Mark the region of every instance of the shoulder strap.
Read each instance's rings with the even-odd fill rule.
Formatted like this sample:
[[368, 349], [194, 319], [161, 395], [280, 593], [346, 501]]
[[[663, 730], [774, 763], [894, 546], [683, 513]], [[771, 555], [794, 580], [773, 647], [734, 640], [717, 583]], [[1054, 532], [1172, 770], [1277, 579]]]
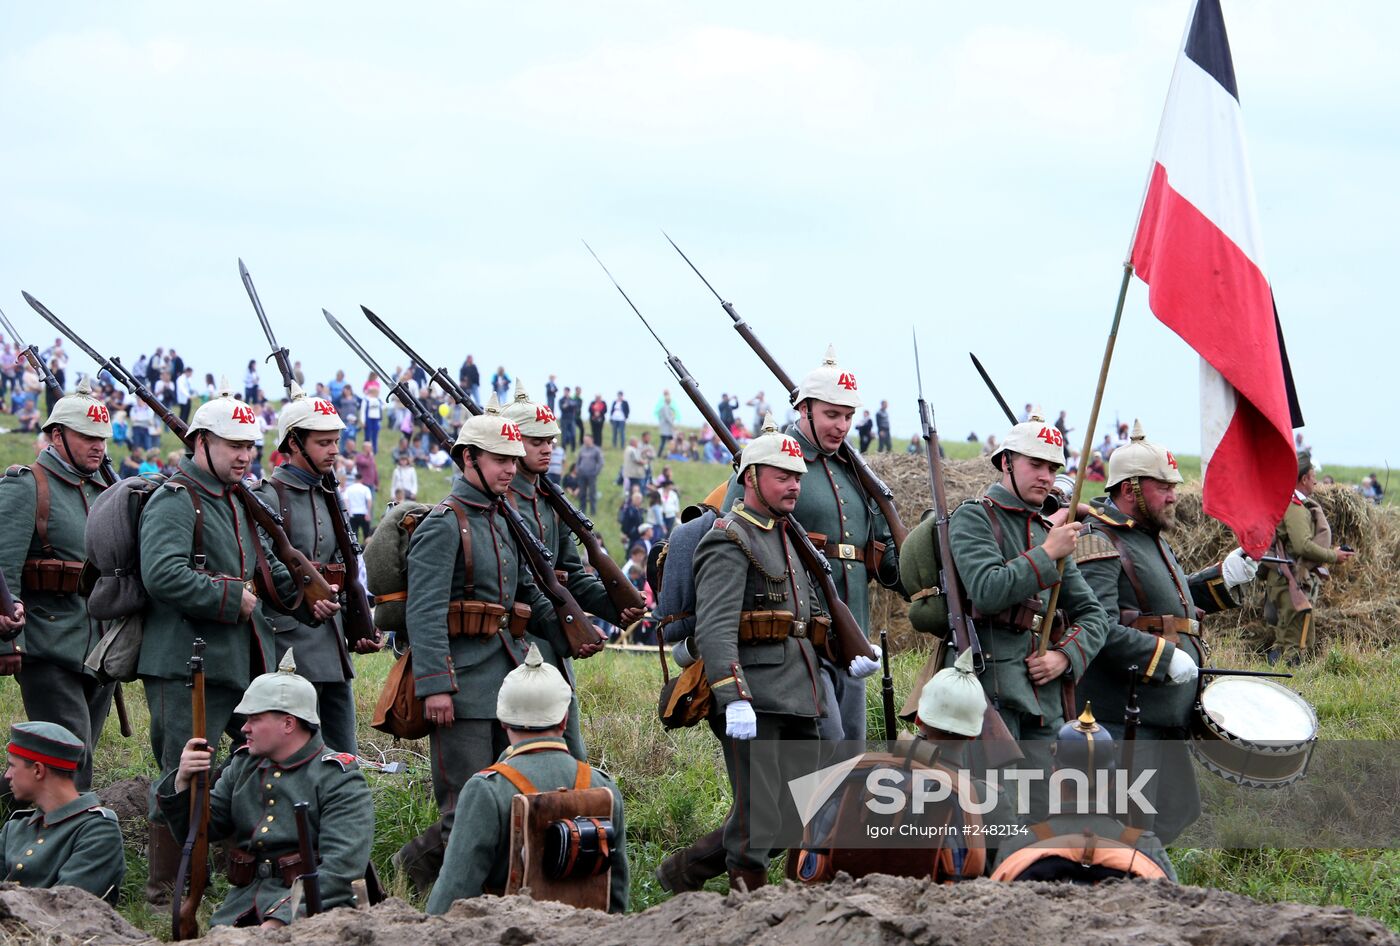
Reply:
[[1003, 545], [1004, 535], [1003, 530], [995, 510], [995, 506], [990, 498], [983, 496], [980, 501], [981, 505], [985, 508], [993, 534], [999, 550]]
[[466, 600], [473, 600], [475, 596], [474, 571], [474, 561], [472, 551], [470, 523], [468, 521], [466, 512], [461, 503], [454, 501], [454, 497], [450, 496], [440, 504], [454, 512], [459, 530], [461, 547], [464, 564], [465, 574], [464, 592]]
[[203, 530], [204, 522], [202, 506], [202, 500], [198, 497], [198, 489], [187, 489], [183, 491], [189, 496], [194, 512], [193, 537], [192, 546], [195, 569], [204, 569], [206, 565], [206, 558], [203, 547]]
[[522, 794], [529, 795], [538, 794], [539, 791], [528, 778], [516, 769], [505, 762], [500, 762], [487, 767], [484, 771], [496, 772], [504, 777]]
[[281, 514], [284, 520], [290, 525], [290, 507], [286, 485], [279, 480], [274, 476], [270, 476], [267, 481], [271, 483], [277, 495], [279, 508]]
[[30, 468], [35, 480], [36, 495], [35, 529], [41, 548], [47, 558], [56, 557], [48, 535], [48, 524], [51, 505], [50, 488], [47, 474], [39, 463], [35, 463]]
[[583, 790], [588, 789], [591, 783], [592, 770], [590, 765], [582, 760], [578, 760], [576, 777], [573, 787], [574, 790]]
[[1137, 598], [1138, 607], [1141, 611], [1147, 607], [1148, 598], [1137, 574], [1134, 562], [1131, 555], [1124, 554], [1122, 540], [1116, 529], [1107, 528], [1102, 530], [1101, 534], [1105, 536], [1118, 552], [1120, 562], [1124, 573]]

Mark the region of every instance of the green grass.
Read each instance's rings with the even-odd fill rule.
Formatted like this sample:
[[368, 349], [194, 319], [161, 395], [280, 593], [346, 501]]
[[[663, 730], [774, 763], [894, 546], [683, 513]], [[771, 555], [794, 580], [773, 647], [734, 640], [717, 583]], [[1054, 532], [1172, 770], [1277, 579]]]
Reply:
[[[625, 796], [632, 875], [632, 909], [641, 910], [665, 898], [652, 873], [661, 858], [718, 824], [728, 807], [728, 791], [717, 743], [704, 727], [667, 733], [656, 720], [655, 701], [661, 678], [655, 656], [610, 652], [577, 664], [585, 734], [593, 762], [616, 778]], [[1400, 851], [1278, 850], [1247, 851], [1182, 848], [1170, 852], [1184, 882], [1236, 891], [1267, 901], [1293, 900], [1346, 906], [1400, 931]], [[367, 723], [392, 659], [387, 655], [356, 656], [356, 694], [363, 756], [409, 763], [408, 775], [369, 774], [376, 810], [375, 864], [392, 892], [407, 897], [407, 882], [392, 871], [388, 860], [396, 849], [435, 818], [425, 757], [426, 742], [400, 743], [368, 728]], [[1400, 703], [1400, 653], [1338, 647], [1302, 669], [1292, 683], [1317, 708], [1323, 738], [1394, 739], [1400, 731], [1394, 707]], [[122, 740], [113, 714], [97, 752], [96, 781], [100, 786], [138, 775], [157, 776], [148, 747], [148, 719], [140, 686], [125, 688], [136, 736]], [[128, 874], [119, 909], [128, 920], [157, 936], [168, 936], [168, 918], [148, 911], [140, 895], [145, 878], [144, 833], [128, 831]], [[607, 449], [608, 467], [601, 479], [597, 525], [611, 548], [617, 549], [618, 453]], [[727, 466], [672, 462], [671, 467], [685, 503], [700, 499], [727, 475]], [[904, 695], [923, 661], [922, 652], [897, 653], [892, 661], [897, 693]], [[33, 454], [30, 436], [0, 436], [0, 463], [30, 462]], [[1215, 664], [1262, 667], [1239, 643], [1224, 639], [1215, 643]], [[431, 502], [446, 494], [448, 475], [420, 469], [421, 499]], [[0, 680], [0, 715], [13, 720], [23, 715], [17, 686]], [[949, 441], [944, 447], [952, 457], [976, 456], [977, 445]], [[868, 707], [874, 733], [879, 731], [879, 687], [871, 687]], [[387, 437], [379, 458], [382, 482], [390, 481]], [[1198, 474], [1199, 464], [1182, 456], [1183, 474]], [[1215, 777], [1199, 776], [1208, 795]], [[724, 880], [716, 880], [711, 889], [725, 890]], [[165, 451], [176, 449], [168, 433]]]

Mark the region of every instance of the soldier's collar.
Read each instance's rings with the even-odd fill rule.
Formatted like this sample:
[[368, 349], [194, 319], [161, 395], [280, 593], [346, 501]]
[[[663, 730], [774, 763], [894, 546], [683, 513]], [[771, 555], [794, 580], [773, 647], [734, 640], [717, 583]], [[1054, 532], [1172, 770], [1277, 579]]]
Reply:
[[481, 509], [487, 509], [494, 505], [495, 497], [482, 492], [466, 480], [465, 476], [459, 473], [454, 479], [451, 491], [452, 495], [469, 505]]
[[1022, 515], [1031, 515], [1043, 519], [1040, 509], [1028, 506], [1010, 490], [998, 482], [988, 488], [985, 498], [994, 505], [1006, 511]]
[[43, 466], [49, 472], [71, 485], [78, 486], [83, 480], [92, 480], [92, 475], [83, 473], [59, 456], [53, 445], [49, 444], [39, 453], [36, 462]]
[[732, 514], [763, 530], [768, 531], [774, 527], [775, 522], [773, 518], [759, 516], [747, 509], [744, 505], [742, 499], [736, 499], [730, 510]]
[[293, 752], [285, 760], [277, 761], [265, 756], [261, 767], [265, 768], [271, 766], [284, 770], [289, 770], [298, 768], [318, 758], [325, 750], [324, 741], [316, 734], [312, 734], [301, 748]]
[[293, 488], [305, 490], [323, 485], [320, 477], [303, 470], [289, 460], [276, 468], [273, 472], [272, 477]]
[[89, 810], [101, 806], [101, 799], [94, 793], [80, 793], [76, 799], [50, 812], [42, 813], [42, 820], [45, 827], [50, 827]]
[[1136, 520], [1119, 509], [1109, 496], [1095, 497], [1090, 503], [1091, 511], [1093, 518], [1108, 525], [1123, 528], [1133, 528], [1138, 524]]
[[510, 487], [511, 491], [527, 499], [532, 499], [535, 497], [537, 490], [536, 482], [526, 474], [518, 471], [513, 479]]
[[224, 483], [198, 465], [192, 456], [187, 455], [179, 460], [179, 474], [188, 480], [203, 491], [217, 497], [221, 497], [227, 494], [231, 486]]
[[509, 747], [502, 754], [499, 761], [507, 761], [519, 755], [542, 751], [550, 751], [555, 750], [569, 752], [567, 744], [560, 736], [538, 736], [522, 740]]

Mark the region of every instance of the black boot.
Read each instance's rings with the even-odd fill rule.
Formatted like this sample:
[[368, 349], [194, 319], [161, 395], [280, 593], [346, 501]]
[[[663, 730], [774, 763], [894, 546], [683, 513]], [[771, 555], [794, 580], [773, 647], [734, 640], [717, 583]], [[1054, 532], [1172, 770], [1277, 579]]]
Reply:
[[728, 874], [731, 893], [742, 890], [752, 892], [767, 885], [767, 871], [763, 869], [729, 869]]
[[436, 881], [444, 863], [446, 843], [442, 820], [438, 820], [421, 834], [404, 845], [391, 859], [394, 866], [404, 871], [420, 896], [426, 894]]
[[724, 873], [726, 868], [726, 854], [723, 844], [723, 828], [721, 827], [702, 836], [686, 848], [674, 853], [661, 862], [654, 873], [663, 889], [673, 894], [700, 890], [707, 881]]

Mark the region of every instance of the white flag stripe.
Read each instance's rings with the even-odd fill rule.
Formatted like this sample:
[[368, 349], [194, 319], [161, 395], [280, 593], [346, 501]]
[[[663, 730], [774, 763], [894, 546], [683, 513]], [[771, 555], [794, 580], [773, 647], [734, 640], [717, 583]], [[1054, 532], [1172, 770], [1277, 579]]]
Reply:
[[1199, 375], [1202, 449], [1201, 454], [1202, 476], [1204, 480], [1210, 460], [1232, 421], [1236, 410], [1238, 397], [1236, 389], [1206, 360], [1201, 358]]
[[1165, 168], [1169, 185], [1220, 229], [1267, 276], [1251, 178], [1248, 164], [1239, 104], [1216, 80], [1182, 52], [1172, 80], [1160, 131], [1156, 161]]

